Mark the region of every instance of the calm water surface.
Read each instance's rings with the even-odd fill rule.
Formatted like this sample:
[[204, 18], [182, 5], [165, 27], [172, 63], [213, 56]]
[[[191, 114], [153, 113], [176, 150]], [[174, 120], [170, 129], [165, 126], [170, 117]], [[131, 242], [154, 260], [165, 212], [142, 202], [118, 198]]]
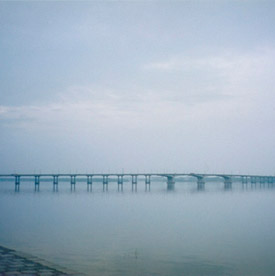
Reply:
[[93, 183], [93, 190], [88, 192], [85, 183], [76, 183], [76, 191], [71, 191], [69, 182], [60, 182], [58, 192], [53, 192], [51, 182], [41, 182], [39, 192], [34, 192], [34, 182], [21, 182], [20, 192], [14, 192], [14, 183], [2, 181], [0, 185], [0, 245], [23, 251], [68, 268], [90, 275], [209, 275], [275, 275], [275, 190], [274, 186], [233, 183], [232, 189], [224, 189], [223, 183], [205, 183], [205, 190], [197, 190], [197, 183], [176, 183], [175, 191], [167, 191], [165, 182], [152, 182], [150, 190], [145, 191], [144, 182], [138, 182], [137, 191], [131, 191], [131, 183], [125, 183], [123, 192], [117, 190], [117, 183], [109, 183], [109, 190], [104, 192], [100, 183]]

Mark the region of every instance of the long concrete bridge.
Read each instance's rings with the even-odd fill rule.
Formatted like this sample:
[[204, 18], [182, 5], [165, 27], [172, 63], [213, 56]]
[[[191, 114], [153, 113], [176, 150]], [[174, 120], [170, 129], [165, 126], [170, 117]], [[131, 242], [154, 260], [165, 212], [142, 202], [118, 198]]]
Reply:
[[108, 188], [108, 184], [111, 177], [117, 179], [118, 189], [123, 187], [124, 178], [132, 179], [131, 180], [132, 185], [136, 187], [138, 182], [138, 178], [143, 178], [146, 186], [151, 184], [152, 178], [157, 177], [162, 177], [167, 179], [167, 189], [174, 189], [176, 179], [180, 177], [193, 178], [197, 180], [198, 188], [203, 188], [205, 184], [205, 179], [210, 177], [214, 177], [222, 179], [226, 188], [231, 187], [233, 180], [238, 180], [245, 184], [249, 182], [253, 184], [258, 182], [261, 183], [267, 183], [271, 184], [275, 183], [275, 176], [269, 175], [255, 175], [233, 174], [220, 174], [190, 173], [93, 173], [91, 174], [87, 173], [83, 174], [79, 173], [71, 174], [72, 173], [66, 174], [61, 173], [57, 174], [41, 174], [43, 173], [35, 174], [23, 174], [16, 173], [12, 174], [0, 174], [0, 178], [14, 178], [15, 184], [15, 189], [19, 190], [21, 178], [33, 178], [35, 187], [39, 189], [41, 179], [45, 179], [52, 178], [53, 182], [53, 188], [57, 190], [60, 177], [67, 178], [70, 180], [71, 187], [75, 188], [76, 183], [78, 179], [86, 179], [87, 183], [88, 189], [93, 185], [93, 179], [97, 178], [102, 178], [103, 189]]

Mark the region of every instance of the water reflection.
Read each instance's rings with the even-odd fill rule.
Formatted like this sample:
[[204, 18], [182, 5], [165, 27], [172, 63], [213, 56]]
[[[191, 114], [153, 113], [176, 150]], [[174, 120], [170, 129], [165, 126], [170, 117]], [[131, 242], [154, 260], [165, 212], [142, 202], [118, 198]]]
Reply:
[[170, 183], [168, 180], [167, 185], [167, 191], [174, 191], [175, 189], [175, 183]]
[[19, 192], [20, 190], [20, 185], [15, 185], [15, 192]]
[[151, 184], [149, 183], [145, 183], [145, 192], [150, 192], [151, 190]]
[[103, 192], [108, 192], [108, 184], [103, 183]]
[[[76, 184], [71, 184], [67, 182], [59, 182], [59, 184], [53, 184], [48, 182], [35, 185], [33, 183], [23, 182], [19, 185], [15, 185], [10, 182], [2, 182], [0, 188], [0, 193], [4, 191], [12, 191], [16, 193], [27, 192], [45, 193], [46, 192], [51, 191], [55, 193], [62, 192], [62, 193], [69, 192], [73, 193], [96, 192], [94, 193], [103, 192], [112, 192], [116, 191], [122, 193], [127, 192], [138, 193], [138, 186], [140, 187], [144, 186], [144, 182], [134, 183], [127, 183], [120, 184], [110, 183], [104, 184], [99, 182], [97, 183], [89, 184], [79, 183], [76, 188]], [[155, 181], [145, 184], [144, 189], [140, 189], [139, 192], [152, 192], [156, 193], [165, 191], [168, 192], [185, 193], [192, 192], [215, 192], [230, 191], [235, 192], [239, 191], [268, 190], [274, 189], [275, 185], [274, 183], [249, 183], [235, 182], [231, 183], [217, 182], [208, 182], [204, 183], [194, 182], [178, 182], [174, 183], [164, 182], [153, 182]]]
[[89, 184], [88, 182], [87, 187], [87, 192], [92, 192], [92, 184]]
[[54, 184], [53, 187], [53, 192], [58, 192], [58, 185]]
[[[0, 214], [2, 223], [0, 225], [0, 244], [27, 252], [66, 267], [91, 275], [120, 275], [125, 276], [138, 275], [147, 276], [155, 275], [170, 276], [193, 275], [197, 276], [206, 275], [212, 276], [229, 275], [258, 275], [265, 276], [274, 275], [275, 267], [275, 224], [274, 220], [275, 196], [274, 184], [233, 182], [230, 187], [225, 187], [223, 182], [210, 181], [198, 186], [197, 182], [177, 181], [171, 190], [166, 181], [158, 182], [154, 181], [144, 186], [144, 180], [134, 184], [130, 181], [123, 182], [123, 194], [121, 184], [117, 187], [117, 181], [111, 181], [107, 184], [98, 181], [88, 185], [86, 181], [77, 182], [77, 186], [71, 186], [69, 181], [59, 181], [58, 186], [50, 182], [41, 182], [39, 187], [32, 182], [21, 182], [20, 191], [14, 190], [14, 182], [0, 182]], [[232, 192], [228, 193], [227, 188]]]
[[118, 184], [117, 192], [118, 191], [119, 192], [123, 192], [123, 184]]
[[202, 183], [198, 182], [197, 185], [197, 190], [200, 191], [205, 191], [205, 183]]
[[76, 189], [75, 184], [71, 184], [71, 192], [75, 192]]
[[137, 192], [137, 183], [132, 183], [132, 192]]
[[225, 191], [229, 191], [232, 190], [232, 183], [224, 183], [224, 189]]
[[35, 192], [39, 192], [40, 190], [40, 185], [35, 185]]

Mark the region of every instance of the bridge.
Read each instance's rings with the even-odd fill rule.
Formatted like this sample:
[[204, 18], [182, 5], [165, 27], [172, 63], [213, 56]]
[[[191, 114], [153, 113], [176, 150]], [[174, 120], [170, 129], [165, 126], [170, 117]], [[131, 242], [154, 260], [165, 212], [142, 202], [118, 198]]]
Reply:
[[83, 174], [79, 173], [71, 174], [72, 173], [66, 174], [41, 174], [43, 173], [35, 174], [20, 174], [16, 173], [12, 174], [0, 174], [0, 178], [14, 178], [15, 188], [17, 190], [19, 190], [20, 184], [22, 178], [33, 178], [35, 189], [39, 189], [41, 179], [52, 178], [54, 190], [57, 190], [60, 177], [70, 179], [71, 188], [75, 188], [76, 183], [78, 179], [86, 179], [88, 189], [91, 189], [93, 183], [93, 179], [98, 178], [102, 178], [103, 189], [108, 189], [109, 181], [111, 177], [117, 179], [118, 189], [123, 189], [124, 178], [131, 179], [132, 187], [137, 188], [138, 178], [143, 178], [145, 182], [145, 185], [150, 187], [152, 178], [161, 177], [166, 178], [167, 182], [167, 190], [173, 190], [175, 186], [176, 179], [180, 177], [192, 178], [196, 179], [197, 183], [199, 189], [204, 187], [206, 179], [212, 177], [220, 178], [224, 183], [224, 188], [230, 188], [232, 184], [232, 181], [236, 180], [240, 181], [244, 184], [250, 183], [255, 184], [258, 182], [261, 183], [267, 183], [271, 184], [275, 183], [275, 176], [269, 175], [255, 175], [233, 174], [220, 174], [190, 173], [91, 173], [93, 174], [87, 173]]

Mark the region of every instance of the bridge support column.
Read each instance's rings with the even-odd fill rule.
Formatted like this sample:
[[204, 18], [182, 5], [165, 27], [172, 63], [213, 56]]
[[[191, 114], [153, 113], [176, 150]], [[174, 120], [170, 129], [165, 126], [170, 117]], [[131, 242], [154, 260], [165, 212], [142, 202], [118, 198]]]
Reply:
[[92, 179], [93, 175], [87, 175], [87, 191], [92, 191]]
[[132, 191], [137, 191], [137, 175], [132, 175]]
[[90, 175], [87, 175], [87, 185], [92, 185], [92, 177], [94, 176]]
[[53, 191], [58, 191], [58, 177], [60, 176], [56, 175], [53, 175]]
[[146, 191], [150, 191], [151, 177], [151, 175], [145, 175], [145, 189]]
[[167, 176], [167, 190], [168, 190], [170, 191], [175, 189], [175, 177], [173, 176]]
[[123, 191], [123, 175], [118, 175], [118, 191]]
[[75, 175], [71, 175], [71, 185], [75, 185], [76, 183], [76, 176]]
[[257, 180], [256, 177], [251, 177], [251, 184], [256, 184]]
[[15, 175], [15, 185], [20, 185], [20, 177], [22, 176], [18, 175]]
[[18, 192], [19, 192], [20, 188], [20, 176], [19, 175], [15, 175], [15, 191]]
[[40, 187], [40, 176], [39, 175], [35, 175], [35, 191], [39, 191]]
[[123, 175], [118, 175], [118, 185], [123, 185]]
[[197, 190], [204, 190], [205, 188], [205, 182], [203, 177], [197, 177]]
[[145, 184], [148, 185], [146, 184], [150, 185], [151, 181], [151, 175], [145, 175]]
[[71, 175], [71, 191], [75, 191], [76, 179], [76, 175]]
[[54, 185], [58, 185], [58, 177], [60, 176], [56, 175], [53, 175], [53, 183]]
[[247, 176], [242, 176], [242, 184], [247, 184], [248, 181]]
[[40, 175], [35, 175], [35, 186], [38, 185], [40, 185]]
[[103, 183], [104, 185], [108, 185], [108, 175], [103, 175]]
[[103, 191], [106, 191], [104, 190], [108, 191], [108, 175], [103, 175]]
[[137, 175], [132, 175], [132, 184], [135, 185], [137, 184]]
[[71, 185], [71, 191], [75, 191], [76, 179], [76, 175], [71, 175], [71, 183], [70, 181]]
[[232, 188], [232, 181], [231, 177], [224, 177], [224, 188], [227, 190]]

